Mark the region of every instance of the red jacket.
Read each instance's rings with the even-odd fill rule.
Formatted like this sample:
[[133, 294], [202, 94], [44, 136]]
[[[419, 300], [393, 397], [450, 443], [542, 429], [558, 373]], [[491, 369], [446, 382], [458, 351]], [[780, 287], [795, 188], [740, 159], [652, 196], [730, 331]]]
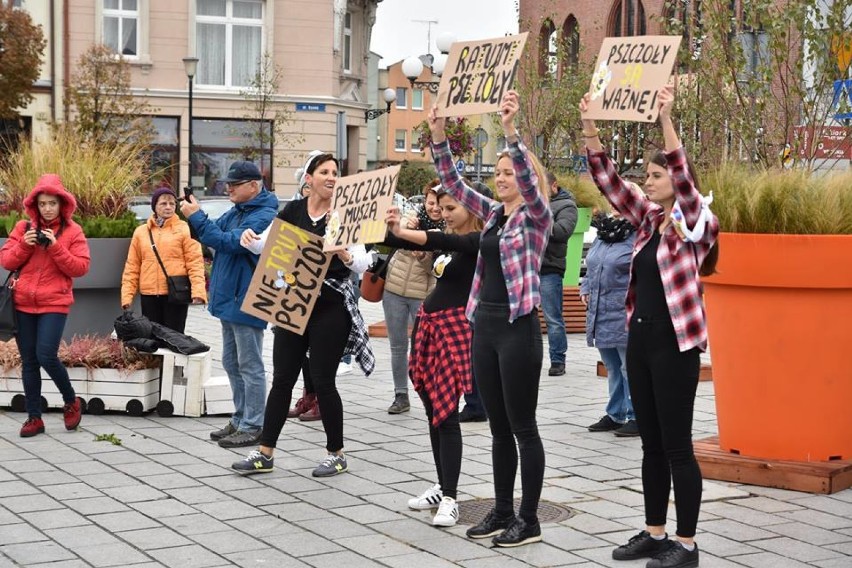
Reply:
[[[71, 217], [76, 208], [76, 200], [65, 188], [57, 174], [44, 174], [22, 204], [30, 220], [18, 222], [0, 251], [0, 264], [7, 270], [12, 271], [22, 268], [14, 287], [15, 306], [17, 310], [31, 314], [54, 313], [68, 313], [73, 300], [72, 278], [84, 276], [88, 272], [90, 264], [90, 253], [86, 239], [80, 226], [73, 221]], [[48, 225], [40, 216], [37, 204], [37, 196], [42, 193], [58, 197], [61, 203], [59, 217]], [[48, 247], [28, 245], [23, 239], [28, 226], [39, 228], [51, 228], [57, 237], [56, 242]]]

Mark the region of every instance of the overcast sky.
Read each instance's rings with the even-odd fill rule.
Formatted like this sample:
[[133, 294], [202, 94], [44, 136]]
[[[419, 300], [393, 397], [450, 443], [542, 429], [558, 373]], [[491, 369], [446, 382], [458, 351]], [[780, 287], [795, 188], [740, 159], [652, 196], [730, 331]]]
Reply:
[[[376, 23], [372, 33], [371, 50], [382, 56], [379, 66], [383, 68], [411, 55], [421, 55], [427, 53], [438, 54], [435, 42], [438, 32], [452, 31], [460, 42], [502, 36], [508, 33], [517, 33], [518, 27], [515, 0], [384, 0], [378, 4]], [[438, 20], [437, 24], [431, 24], [431, 45], [427, 46], [428, 25], [414, 20]]]

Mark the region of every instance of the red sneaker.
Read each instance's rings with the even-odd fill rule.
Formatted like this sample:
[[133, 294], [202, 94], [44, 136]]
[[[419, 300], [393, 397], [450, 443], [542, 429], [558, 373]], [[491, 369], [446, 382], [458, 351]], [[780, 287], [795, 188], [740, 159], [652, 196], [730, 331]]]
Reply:
[[44, 422], [41, 418], [33, 417], [29, 417], [23, 425], [20, 431], [20, 437], [31, 437], [45, 432]]
[[82, 413], [81, 408], [80, 398], [76, 396], [74, 402], [65, 404], [63, 408], [65, 426], [67, 430], [75, 430], [81, 421], [81, 417]]

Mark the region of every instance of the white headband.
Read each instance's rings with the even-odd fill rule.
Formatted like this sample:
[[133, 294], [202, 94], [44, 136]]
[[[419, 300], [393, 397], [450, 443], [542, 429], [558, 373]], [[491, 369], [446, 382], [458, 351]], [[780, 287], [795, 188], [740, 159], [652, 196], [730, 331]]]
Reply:
[[299, 168], [295, 171], [294, 176], [298, 184], [298, 188], [301, 189], [305, 185], [307, 172], [312, 162], [316, 157], [325, 153], [325, 152], [318, 150], [314, 150], [309, 153], [307, 160], [303, 166]]

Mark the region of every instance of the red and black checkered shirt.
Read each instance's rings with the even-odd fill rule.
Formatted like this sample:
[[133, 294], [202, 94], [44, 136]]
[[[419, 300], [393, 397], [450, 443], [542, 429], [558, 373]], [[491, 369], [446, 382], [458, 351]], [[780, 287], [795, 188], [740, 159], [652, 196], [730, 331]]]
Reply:
[[432, 426], [437, 427], [457, 408], [462, 393], [470, 393], [472, 389], [471, 346], [472, 329], [466, 316], [464, 307], [455, 307], [428, 313], [421, 307], [417, 315], [418, 321], [409, 362], [409, 374], [415, 390], [426, 393], [432, 405]]

